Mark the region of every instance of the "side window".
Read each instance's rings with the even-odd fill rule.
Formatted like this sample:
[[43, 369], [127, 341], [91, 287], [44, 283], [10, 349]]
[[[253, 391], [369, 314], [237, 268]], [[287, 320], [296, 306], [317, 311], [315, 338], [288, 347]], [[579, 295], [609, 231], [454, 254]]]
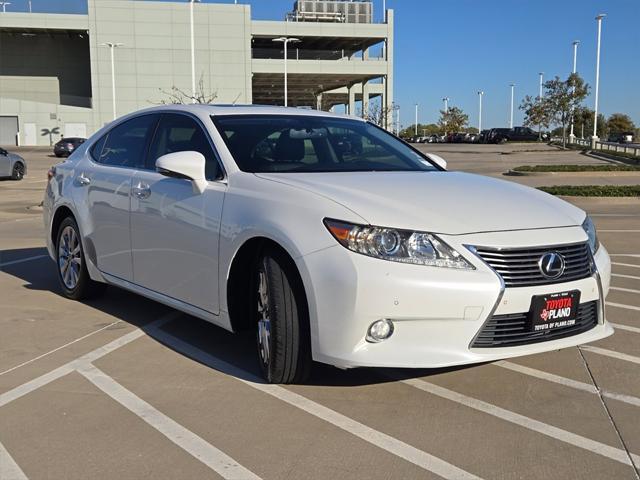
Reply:
[[221, 172], [216, 156], [209, 142], [207, 135], [195, 120], [186, 115], [176, 114], [164, 114], [161, 119], [148, 154], [147, 168], [154, 169], [155, 161], [160, 157], [166, 154], [184, 151], [196, 151], [202, 154], [206, 159], [205, 176], [207, 180], [214, 180], [220, 178]]
[[115, 127], [111, 130], [93, 147], [92, 152], [93, 157], [97, 162], [107, 165], [134, 168], [141, 165], [144, 161], [144, 154], [149, 136], [152, 132], [157, 119], [156, 115], [144, 115], [127, 121]]

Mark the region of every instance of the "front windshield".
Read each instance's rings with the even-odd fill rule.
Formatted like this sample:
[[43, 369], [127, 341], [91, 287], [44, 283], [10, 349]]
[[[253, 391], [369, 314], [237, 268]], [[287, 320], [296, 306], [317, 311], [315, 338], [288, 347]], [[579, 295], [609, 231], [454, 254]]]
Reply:
[[362, 121], [328, 117], [295, 115], [234, 115], [230, 116], [216, 116], [212, 118], [240, 169], [246, 172], [262, 173], [271, 172], [286, 173], [309, 172], [362, 172], [385, 171], [438, 171], [436, 167], [414, 150], [380, 128]]

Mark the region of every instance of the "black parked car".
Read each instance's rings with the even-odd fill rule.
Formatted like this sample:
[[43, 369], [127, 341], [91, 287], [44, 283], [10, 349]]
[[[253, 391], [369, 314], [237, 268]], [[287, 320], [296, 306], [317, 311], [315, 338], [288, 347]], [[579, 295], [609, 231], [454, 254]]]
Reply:
[[68, 138], [63, 138], [58, 142], [54, 146], [54, 153], [56, 157], [68, 157], [79, 146], [87, 140], [85, 138], [75, 137], [70, 137]]
[[[509, 141], [537, 141], [540, 135], [529, 127], [515, 127], [513, 128], [497, 128], [491, 129], [487, 137], [487, 142], [499, 144], [500, 143], [505, 143]], [[548, 133], [542, 133], [541, 137], [544, 141], [548, 140]]]

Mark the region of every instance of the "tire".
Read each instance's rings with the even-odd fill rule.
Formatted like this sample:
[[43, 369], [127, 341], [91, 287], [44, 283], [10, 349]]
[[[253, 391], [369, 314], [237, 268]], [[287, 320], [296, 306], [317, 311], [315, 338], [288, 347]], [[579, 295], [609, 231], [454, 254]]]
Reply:
[[85, 257], [77, 222], [71, 217], [66, 217], [60, 224], [56, 237], [55, 248], [56, 254], [57, 276], [64, 294], [68, 298], [75, 300], [82, 300], [96, 297], [103, 292], [106, 286], [102, 283], [96, 282], [91, 279], [87, 270]]
[[25, 169], [23, 164], [19, 162], [18, 162], [14, 164], [11, 177], [14, 180], [18, 181], [23, 179], [24, 177], [24, 173]]
[[259, 258], [254, 271], [254, 289], [256, 324], [256, 343], [259, 363], [266, 382], [279, 384], [302, 383], [307, 379], [310, 373], [312, 362], [309, 335], [309, 327], [308, 308], [301, 279], [294, 264], [288, 256], [276, 248], [265, 248]]
[[498, 143], [501, 144], [506, 144], [508, 141], [509, 140], [505, 137], [504, 137], [500, 139]]

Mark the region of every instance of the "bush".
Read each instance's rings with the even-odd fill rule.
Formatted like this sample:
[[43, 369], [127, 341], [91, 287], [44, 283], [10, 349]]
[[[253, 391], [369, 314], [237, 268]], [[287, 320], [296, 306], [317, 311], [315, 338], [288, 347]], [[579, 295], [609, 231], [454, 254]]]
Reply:
[[519, 172], [607, 172], [630, 171], [640, 171], [640, 166], [608, 164], [593, 164], [577, 165], [565, 164], [563, 165], [546, 165], [524, 166], [515, 167], [513, 170]]
[[569, 196], [592, 197], [636, 197], [640, 196], [640, 185], [587, 185], [583, 186], [567, 185], [560, 186], [540, 187], [537, 189], [554, 195]]

